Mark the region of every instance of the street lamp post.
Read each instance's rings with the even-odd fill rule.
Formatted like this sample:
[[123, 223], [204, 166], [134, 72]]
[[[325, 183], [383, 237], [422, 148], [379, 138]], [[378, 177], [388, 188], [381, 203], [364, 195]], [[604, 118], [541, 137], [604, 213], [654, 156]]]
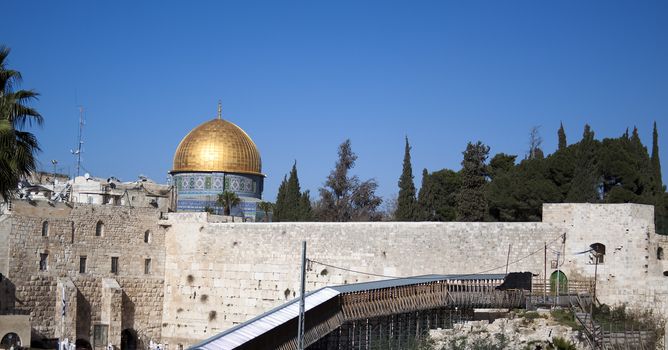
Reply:
[[53, 188], [54, 196], [55, 194], [55, 185], [56, 177], [55, 179], [56, 171], [56, 166], [58, 163], [58, 161], [54, 159], [55, 160], [51, 160], [51, 162], [53, 166], [52, 180]]

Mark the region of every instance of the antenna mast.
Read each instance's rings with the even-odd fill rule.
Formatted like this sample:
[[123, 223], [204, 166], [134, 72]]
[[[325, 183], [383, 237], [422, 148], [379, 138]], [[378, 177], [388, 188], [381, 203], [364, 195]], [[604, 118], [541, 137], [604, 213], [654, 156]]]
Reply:
[[78, 143], [76, 151], [72, 151], [73, 154], [77, 157], [76, 172], [76, 177], [80, 176], [81, 162], [82, 145], [83, 143], [82, 135], [84, 123], [83, 110], [84, 112], [83, 106], [79, 106], [79, 122], [78, 139]]

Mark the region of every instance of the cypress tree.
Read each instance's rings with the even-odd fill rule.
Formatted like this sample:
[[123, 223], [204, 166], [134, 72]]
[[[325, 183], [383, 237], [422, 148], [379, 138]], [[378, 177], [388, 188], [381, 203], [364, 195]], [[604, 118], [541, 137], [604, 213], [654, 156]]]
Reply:
[[399, 187], [397, 209], [395, 213], [395, 219], [398, 221], [413, 221], [417, 220], [417, 210], [416, 191], [413, 179], [411, 160], [410, 152], [411, 148], [406, 136], [405, 143], [405, 153], [403, 163], [403, 170], [398, 183]]
[[432, 221], [432, 215], [434, 206], [432, 201], [433, 199], [429, 173], [427, 169], [425, 168], [422, 173], [422, 178], [421, 187], [418, 194], [417, 205], [418, 203], [418, 220], [425, 221]]
[[654, 181], [655, 198], [654, 202], [655, 206], [655, 222], [656, 232], [660, 234], [668, 234], [668, 195], [665, 191], [662, 180], [658, 143], [658, 133], [656, 123], [654, 121], [653, 130], [653, 140], [651, 158], [652, 177]]
[[283, 217], [283, 221], [300, 221], [300, 210], [301, 194], [296, 165], [296, 161], [295, 161], [289, 175], [286, 187], [285, 194], [285, 200]]
[[285, 176], [279, 188], [276, 203], [273, 212], [273, 221], [310, 221], [314, 218], [311, 206], [309, 191], [301, 192], [296, 165], [296, 160], [288, 176]]
[[560, 123], [560, 127], [558, 131], [558, 150], [562, 150], [566, 148], [567, 147], [567, 143], [565, 131], [563, 125], [563, 123]]
[[461, 181], [461, 188], [459, 192], [457, 203], [457, 221], [483, 221], [488, 208], [485, 192], [486, 176], [486, 167], [485, 162], [489, 152], [489, 147], [478, 141], [476, 144], [468, 143], [466, 150], [463, 152], [464, 158], [462, 162]]
[[299, 212], [298, 221], [313, 221], [313, 212], [311, 204], [310, 195], [310, 191], [306, 190], [301, 195], [299, 205]]
[[656, 122], [654, 122], [653, 129], [653, 140], [651, 158], [651, 162], [653, 177], [656, 184], [656, 191], [658, 195], [662, 195], [662, 192], [664, 192], [662, 181], [661, 167], [660, 163], [658, 143], [658, 134]]
[[584, 130], [582, 139], [577, 146], [575, 153], [575, 160], [576, 167], [569, 191], [566, 197], [566, 202], [580, 203], [595, 202], [597, 199], [598, 172], [596, 162], [596, 142], [594, 139], [594, 133], [588, 124], [586, 124]]
[[276, 200], [274, 207], [273, 217], [273, 221], [277, 222], [284, 221], [285, 203], [287, 179], [285, 175], [279, 187]]

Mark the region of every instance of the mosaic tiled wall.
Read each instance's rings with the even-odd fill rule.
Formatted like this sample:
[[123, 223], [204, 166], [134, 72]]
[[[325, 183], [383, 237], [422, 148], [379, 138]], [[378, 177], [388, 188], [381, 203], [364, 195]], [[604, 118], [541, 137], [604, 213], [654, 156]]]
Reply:
[[232, 215], [243, 215], [247, 217], [254, 217], [257, 210], [255, 202], [248, 199], [261, 199], [263, 187], [263, 177], [255, 175], [220, 173], [180, 173], [172, 175], [177, 191], [177, 211], [203, 211], [207, 207], [213, 208], [216, 212], [220, 210], [217, 207], [216, 201], [218, 194], [227, 190], [235, 193], [242, 199], [242, 203], [237, 208], [233, 208]]

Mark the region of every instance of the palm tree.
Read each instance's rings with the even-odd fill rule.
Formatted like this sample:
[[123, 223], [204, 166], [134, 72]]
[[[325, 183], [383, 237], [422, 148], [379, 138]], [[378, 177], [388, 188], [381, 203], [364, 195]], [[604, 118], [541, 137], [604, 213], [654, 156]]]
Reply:
[[217, 203], [222, 206], [223, 206], [224, 210], [224, 215], [229, 216], [231, 211], [232, 207], [237, 205], [240, 203], [240, 199], [234, 192], [228, 191], [224, 191], [218, 195]]
[[269, 221], [269, 212], [271, 212], [273, 208], [273, 204], [271, 202], [267, 202], [263, 201], [259, 203], [258, 202], [258, 206], [264, 213], [264, 221], [267, 222]]
[[26, 105], [36, 99], [39, 94], [32, 90], [16, 90], [22, 81], [21, 73], [7, 68], [7, 58], [11, 50], [4, 46], [0, 46], [0, 194], [4, 201], [8, 201], [15, 190], [20, 179], [35, 170], [35, 153], [40, 150], [37, 140], [33, 134], [22, 130], [26, 125], [30, 126], [34, 123], [41, 126], [43, 122], [42, 116], [34, 109]]

